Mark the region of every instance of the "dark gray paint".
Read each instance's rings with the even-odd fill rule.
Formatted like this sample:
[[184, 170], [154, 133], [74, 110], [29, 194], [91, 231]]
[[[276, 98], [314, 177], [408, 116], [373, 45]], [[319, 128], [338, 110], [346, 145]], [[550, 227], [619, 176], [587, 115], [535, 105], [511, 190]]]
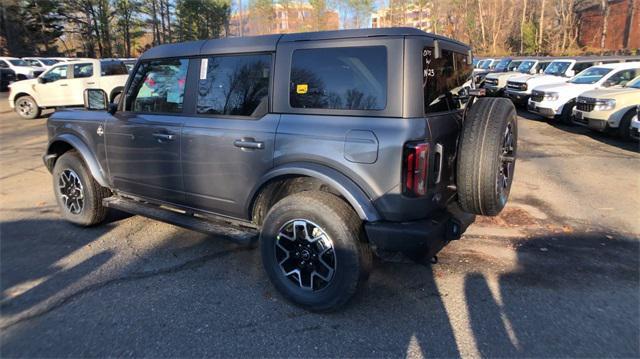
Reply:
[[[445, 210], [447, 201], [456, 193], [446, 188], [453, 180], [461, 111], [435, 114], [425, 118], [422, 91], [422, 48], [438, 40], [440, 47], [466, 54], [469, 49], [464, 45], [412, 29], [371, 29], [361, 30], [211, 40], [161, 46], [148, 51], [141, 57], [141, 61], [166, 57], [191, 57], [183, 114], [138, 114], [121, 111], [112, 116], [106, 113], [60, 112], [51, 116], [52, 136], [63, 132], [65, 126], [80, 127], [73, 130], [77, 139], [96, 152], [87, 154], [94, 176], [108, 176], [103, 182], [112, 188], [160, 202], [173, 204], [250, 221], [253, 201], [263, 186], [272, 180], [284, 176], [299, 175], [316, 177], [343, 195], [364, 221], [406, 221], [427, 218], [435, 212]], [[288, 101], [291, 53], [296, 49], [342, 46], [386, 46], [388, 54], [388, 91], [386, 108], [381, 111], [346, 111], [290, 108]], [[200, 55], [251, 52], [275, 53], [276, 60], [270, 95], [270, 113], [260, 118], [195, 115], [195, 105]], [[443, 148], [443, 170], [440, 184], [430, 179], [427, 196], [411, 199], [401, 193], [402, 154], [405, 143], [416, 140], [429, 141], [431, 148], [429, 163], [435, 166], [434, 148], [439, 145]], [[96, 130], [98, 123], [106, 124], [106, 154], [103, 139], [87, 133]], [[261, 149], [240, 148], [233, 144], [239, 140], [260, 142]], [[174, 135], [173, 141], [163, 141], [153, 136], [157, 133]], [[77, 125], [80, 118], [91, 125]]]

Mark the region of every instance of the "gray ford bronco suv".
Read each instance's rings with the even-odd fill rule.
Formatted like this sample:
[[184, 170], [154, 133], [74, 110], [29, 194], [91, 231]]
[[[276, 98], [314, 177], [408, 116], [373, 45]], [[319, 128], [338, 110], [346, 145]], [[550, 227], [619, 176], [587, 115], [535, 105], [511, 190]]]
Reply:
[[81, 226], [93, 226], [104, 220], [109, 207], [208, 233], [221, 234], [242, 244], [258, 243], [267, 275], [281, 294], [298, 305], [313, 311], [333, 310], [345, 304], [368, 276], [374, 254], [384, 259], [402, 257], [429, 260], [451, 240], [457, 240], [478, 215], [497, 215], [506, 203], [513, 177], [516, 151], [517, 126], [514, 106], [506, 99], [481, 97], [481, 91], [462, 87], [472, 73], [471, 49], [462, 43], [409, 28], [334, 31], [198, 41], [158, 46], [145, 52], [134, 67], [118, 105], [108, 104], [107, 95], [100, 89], [85, 90], [85, 109], [58, 111], [47, 120], [49, 143], [43, 160], [53, 176], [53, 187], [64, 219]]

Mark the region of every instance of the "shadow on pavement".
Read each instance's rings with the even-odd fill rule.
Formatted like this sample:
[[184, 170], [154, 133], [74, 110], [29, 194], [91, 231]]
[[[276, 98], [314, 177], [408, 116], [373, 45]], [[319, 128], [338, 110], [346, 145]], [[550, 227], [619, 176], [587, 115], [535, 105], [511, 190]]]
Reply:
[[[405, 263], [381, 263], [375, 268], [368, 284], [346, 309], [333, 314], [313, 314], [288, 304], [277, 294], [262, 272], [258, 251], [235, 246], [213, 238], [178, 247], [175, 242], [162, 242], [146, 257], [179, 258], [186, 253], [203, 253], [174, 265], [139, 271], [139, 263], [130, 263], [120, 276], [84, 291], [46, 314], [3, 329], [2, 344], [3, 356], [181, 356], [218, 356], [229, 357], [262, 356], [380, 357], [416, 355], [431, 357], [458, 357], [464, 354], [461, 348], [475, 347], [481, 356], [499, 357], [568, 356], [611, 356], [638, 357], [638, 316], [639, 247], [637, 240], [609, 239], [595, 232], [557, 236], [543, 236], [515, 241], [517, 264], [503, 271], [498, 259], [481, 252], [446, 250], [441, 256], [441, 263], [432, 267]], [[14, 299], [2, 310], [3, 314], [24, 310], [94, 271], [111, 258], [112, 253], [105, 251], [67, 270], [59, 271], [54, 263], [72, 251], [87, 245], [108, 231], [110, 226], [88, 229], [74, 229], [63, 223], [24, 222], [2, 223], [3, 288], [49, 275], [49, 279]], [[30, 255], [32, 267], [12, 268], [11, 256]], [[18, 252], [12, 237], [30, 241], [23, 248], [33, 248], [31, 253]], [[58, 231], [53, 235], [37, 232], [45, 225]], [[445, 284], [457, 278], [462, 281], [459, 287]], [[178, 237], [187, 237], [191, 232], [179, 231]]]

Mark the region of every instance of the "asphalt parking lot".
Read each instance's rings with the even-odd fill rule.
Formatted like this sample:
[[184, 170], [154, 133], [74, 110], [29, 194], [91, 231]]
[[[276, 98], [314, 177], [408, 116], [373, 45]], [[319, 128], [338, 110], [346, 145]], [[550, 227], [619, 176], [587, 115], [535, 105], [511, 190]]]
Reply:
[[23, 121], [7, 110], [3, 96], [0, 117], [0, 352], [1, 357], [182, 357], [201, 356], [240, 357], [250, 356], [341, 357], [479, 357], [640, 357], [640, 156], [637, 143], [625, 143], [578, 128], [553, 125], [523, 112], [519, 122], [519, 155], [510, 204], [499, 218], [481, 218], [464, 236], [443, 250], [436, 265], [378, 262], [366, 286], [345, 310], [331, 314], [310, 314], [285, 302], [274, 290], [262, 270], [258, 252], [216, 238], [136, 216], [113, 214], [106, 225], [82, 230], [60, 220], [51, 188], [51, 177], [40, 160], [46, 143], [45, 120]]

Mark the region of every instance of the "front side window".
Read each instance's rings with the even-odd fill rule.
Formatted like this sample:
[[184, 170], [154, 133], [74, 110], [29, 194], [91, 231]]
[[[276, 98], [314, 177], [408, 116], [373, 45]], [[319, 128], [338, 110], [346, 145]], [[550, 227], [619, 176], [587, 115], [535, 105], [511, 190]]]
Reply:
[[507, 71], [514, 71], [518, 68], [521, 63], [521, 61], [512, 61], [507, 67]]
[[85, 63], [83, 64], [77, 64], [73, 65], [73, 70], [74, 78], [87, 78], [93, 76], [93, 64], [89, 63]]
[[47, 66], [50, 66], [55, 64], [59, 62], [57, 60], [49, 59], [39, 59], [39, 61]]
[[126, 109], [134, 112], [155, 113], [182, 113], [188, 65], [188, 60], [184, 59], [166, 59], [145, 62], [139, 65], [127, 94], [127, 104]]
[[631, 88], [640, 89], [640, 77], [639, 77], [634, 80], [626, 84], [625, 86]]
[[588, 69], [583, 71], [572, 79], [568, 81], [569, 83], [580, 84], [593, 84], [600, 80], [607, 74], [612, 71], [611, 69], [595, 67], [592, 67]]
[[571, 62], [561, 61], [554, 61], [549, 64], [549, 66], [544, 70], [544, 74], [558, 76], [562, 76], [567, 70], [571, 64]]
[[581, 63], [576, 63], [573, 68], [575, 74], [578, 74], [584, 70], [594, 66], [594, 63], [592, 62], [579, 62]]
[[387, 82], [387, 52], [386, 47], [380, 46], [356, 47], [309, 49], [297, 50], [293, 52], [290, 82], [290, 106], [296, 108], [334, 109], [341, 110], [383, 110], [386, 106]]
[[441, 57], [436, 60], [433, 56], [433, 47], [424, 47], [422, 56], [423, 64], [423, 75], [424, 105], [425, 113], [431, 113], [455, 110], [461, 108], [462, 104], [460, 98], [463, 97], [463, 89], [462, 85], [470, 78], [472, 71], [471, 65], [467, 63], [467, 57], [466, 55], [446, 50], [441, 50]]
[[101, 71], [101, 76], [128, 75], [128, 70], [124, 62], [120, 61], [100, 61]]
[[626, 69], [628, 70], [623, 70], [616, 73], [612, 75], [606, 80], [605, 85], [608, 86], [626, 85], [630, 81], [640, 74], [640, 69]]
[[496, 70], [500, 72], [505, 71], [509, 65], [511, 61], [510, 59], [503, 59], [499, 61], [495, 67], [495, 71]]
[[264, 115], [268, 109], [268, 94], [271, 65], [271, 54], [256, 55], [224, 56], [206, 58], [201, 60], [201, 73], [198, 88], [197, 114], [210, 114], [240, 116], [257, 116]]
[[54, 82], [63, 79], [67, 79], [67, 67], [65, 64], [64, 66], [60, 66], [54, 67], [48, 72], [41, 76], [47, 82]]
[[29, 66], [29, 65], [26, 61], [19, 59], [15, 60], [9, 60], [10, 63], [15, 66]]

